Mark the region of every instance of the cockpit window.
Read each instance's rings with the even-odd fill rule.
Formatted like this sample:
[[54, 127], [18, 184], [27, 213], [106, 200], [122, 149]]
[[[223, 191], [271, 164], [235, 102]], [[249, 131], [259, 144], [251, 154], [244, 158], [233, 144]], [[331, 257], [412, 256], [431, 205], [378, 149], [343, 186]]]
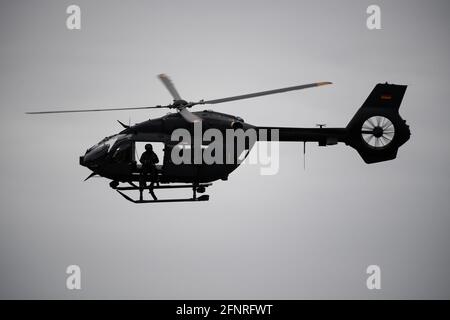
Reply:
[[90, 149], [93, 149], [100, 146], [107, 146], [108, 148], [107, 152], [108, 151], [109, 152], [117, 140], [121, 140], [125, 138], [128, 135], [124, 134], [117, 134], [110, 136], [106, 137]]

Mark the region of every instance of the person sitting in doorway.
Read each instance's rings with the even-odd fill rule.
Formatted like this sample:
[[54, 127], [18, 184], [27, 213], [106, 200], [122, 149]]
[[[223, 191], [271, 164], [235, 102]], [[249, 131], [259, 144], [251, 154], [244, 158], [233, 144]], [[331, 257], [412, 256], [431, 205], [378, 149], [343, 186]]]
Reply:
[[145, 144], [145, 150], [140, 157], [140, 161], [142, 165], [141, 178], [142, 176], [142, 185], [141, 187], [143, 190], [146, 186], [145, 178], [149, 173], [151, 182], [149, 187], [149, 191], [155, 201], [157, 198], [153, 191], [154, 182], [158, 179], [156, 165], [159, 161], [158, 157], [153, 150], [153, 146], [150, 144]]

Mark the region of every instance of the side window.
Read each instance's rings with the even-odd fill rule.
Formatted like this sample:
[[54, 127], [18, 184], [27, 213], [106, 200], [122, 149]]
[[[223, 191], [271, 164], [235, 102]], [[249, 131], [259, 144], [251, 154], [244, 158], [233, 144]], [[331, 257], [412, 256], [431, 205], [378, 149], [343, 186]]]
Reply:
[[132, 146], [131, 142], [127, 141], [122, 143], [118, 146], [114, 152], [112, 157], [115, 162], [122, 163], [130, 163], [132, 160]]
[[158, 157], [159, 161], [156, 165], [161, 165], [163, 164], [164, 150], [164, 143], [160, 142], [146, 142], [136, 141], [135, 144], [135, 155], [136, 161], [139, 165], [140, 164], [139, 160], [142, 154], [145, 150], [145, 146], [146, 144], [150, 144], [153, 146], [153, 150], [156, 154]]

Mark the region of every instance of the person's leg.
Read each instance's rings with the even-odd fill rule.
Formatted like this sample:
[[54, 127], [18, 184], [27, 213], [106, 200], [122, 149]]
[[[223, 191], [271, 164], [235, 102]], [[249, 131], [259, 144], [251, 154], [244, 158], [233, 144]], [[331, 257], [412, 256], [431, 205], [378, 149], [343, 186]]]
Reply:
[[146, 187], [146, 177], [148, 173], [148, 169], [146, 167], [142, 166], [141, 171], [139, 185], [140, 196], [140, 200], [143, 200], [143, 194], [142, 196], [143, 191]]
[[140, 187], [143, 188], [145, 187], [145, 179], [146, 173], [144, 169], [145, 168], [141, 168], [140, 178], [139, 183]]
[[154, 185], [154, 181], [151, 181], [149, 188], [149, 192], [152, 197], [154, 200], [158, 200], [158, 199], [155, 194], [153, 190]]
[[156, 169], [155, 167], [151, 167], [149, 171], [150, 174], [150, 178], [151, 182], [149, 188], [149, 192], [155, 201], [157, 198], [153, 190], [155, 181], [157, 180], [157, 176]]
[[156, 184], [157, 186], [161, 185], [159, 183], [159, 179], [158, 170], [155, 165], [153, 168], [153, 172], [154, 178], [153, 180]]

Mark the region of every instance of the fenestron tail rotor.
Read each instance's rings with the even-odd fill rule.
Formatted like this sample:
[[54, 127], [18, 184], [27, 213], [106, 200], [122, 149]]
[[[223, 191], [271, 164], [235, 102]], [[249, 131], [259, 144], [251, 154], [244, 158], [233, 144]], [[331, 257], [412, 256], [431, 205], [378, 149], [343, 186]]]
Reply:
[[392, 141], [394, 137], [395, 133], [395, 128], [392, 122], [387, 118], [383, 116], [372, 116], [366, 120], [363, 124], [361, 129], [361, 133], [362, 137], [366, 144], [373, 148], [383, 148], [389, 145]]
[[331, 82], [319, 82], [270, 90], [247, 94], [240, 95], [217, 99], [205, 100], [200, 100], [196, 102], [188, 102], [182, 99], [170, 78], [164, 74], [160, 74], [158, 77], [169, 92], [173, 98], [173, 102], [171, 104], [163, 106], [162, 105], [152, 106], [131, 107], [119, 108], [97, 108], [89, 109], [67, 110], [36, 111], [32, 112], [26, 112], [26, 114], [47, 114], [70, 113], [92, 112], [109, 111], [132, 110], [155, 109], [163, 108], [176, 109], [185, 120], [190, 123], [196, 123], [201, 121], [201, 118], [186, 109], [196, 105], [216, 104], [240, 100], [275, 94], [297, 90], [299, 90], [326, 85], [331, 84]]

